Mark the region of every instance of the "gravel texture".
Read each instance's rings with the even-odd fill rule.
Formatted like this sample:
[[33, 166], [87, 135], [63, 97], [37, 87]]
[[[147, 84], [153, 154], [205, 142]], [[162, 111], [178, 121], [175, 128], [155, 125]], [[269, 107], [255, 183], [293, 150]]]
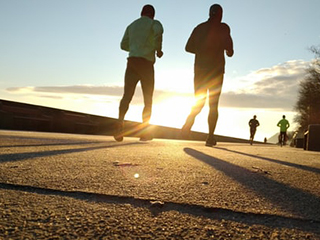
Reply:
[[205, 147], [203, 142], [163, 140], [155, 140], [151, 142], [140, 142], [134, 138], [127, 138], [121, 143], [114, 142], [111, 137], [100, 136], [0, 131], [0, 239], [320, 239], [320, 153], [287, 147], [282, 148], [272, 145], [250, 145], [230, 143], [220, 143], [214, 148]]

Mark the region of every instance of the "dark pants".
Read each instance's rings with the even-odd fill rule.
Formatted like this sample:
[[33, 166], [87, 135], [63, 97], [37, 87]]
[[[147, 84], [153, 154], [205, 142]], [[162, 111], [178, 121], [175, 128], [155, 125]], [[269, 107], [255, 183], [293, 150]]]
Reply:
[[206, 102], [207, 94], [209, 94], [209, 112], [208, 119], [209, 135], [213, 135], [216, 125], [218, 117], [218, 105], [222, 87], [224, 74], [223, 70], [218, 71], [214, 69], [203, 69], [195, 67], [194, 86], [194, 91], [196, 100], [196, 104], [193, 107], [185, 123], [184, 127], [188, 129], [191, 128], [195, 120], [195, 117], [200, 113]]
[[280, 132], [279, 137], [279, 142], [280, 144], [282, 139], [284, 143], [286, 142], [287, 138], [286, 132]]
[[256, 132], [256, 128], [250, 128], [250, 139], [252, 139], [253, 140]]
[[137, 83], [140, 81], [144, 100], [144, 107], [142, 117], [143, 122], [145, 123], [149, 122], [151, 116], [152, 104], [152, 100], [154, 88], [154, 64], [151, 62], [143, 58], [131, 57], [128, 60], [125, 75], [124, 93], [119, 107], [119, 120], [124, 120], [125, 115], [128, 110], [129, 106], [134, 94]]

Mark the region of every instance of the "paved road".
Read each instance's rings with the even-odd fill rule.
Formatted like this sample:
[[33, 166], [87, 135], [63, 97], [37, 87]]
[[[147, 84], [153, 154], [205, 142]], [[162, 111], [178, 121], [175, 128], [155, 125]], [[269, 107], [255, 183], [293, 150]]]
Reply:
[[82, 237], [86, 239], [235, 239], [320, 239], [320, 153], [294, 148], [271, 145], [256, 145], [228, 143], [220, 143], [214, 148], [205, 147], [203, 142], [168, 140], [154, 140], [150, 142], [141, 142], [134, 138], [126, 138], [124, 142], [116, 143], [111, 137], [99, 136], [7, 131], [0, 131], [0, 239], [73, 239]]

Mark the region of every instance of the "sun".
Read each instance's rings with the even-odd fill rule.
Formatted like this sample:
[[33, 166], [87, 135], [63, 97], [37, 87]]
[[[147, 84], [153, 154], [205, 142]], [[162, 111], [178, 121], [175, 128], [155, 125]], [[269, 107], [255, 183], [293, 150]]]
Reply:
[[181, 96], [173, 96], [167, 98], [156, 104], [154, 104], [152, 113], [152, 117], [150, 123], [152, 124], [171, 127], [180, 128], [181, 128], [190, 111], [194, 101], [193, 97]]

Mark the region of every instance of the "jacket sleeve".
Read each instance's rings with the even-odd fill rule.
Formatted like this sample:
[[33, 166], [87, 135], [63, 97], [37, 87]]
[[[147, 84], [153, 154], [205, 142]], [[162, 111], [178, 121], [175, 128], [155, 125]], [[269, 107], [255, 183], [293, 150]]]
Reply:
[[120, 46], [122, 50], [130, 52], [128, 51], [130, 51], [129, 46], [129, 37], [128, 28], [126, 28], [124, 35], [121, 42]]
[[163, 27], [161, 23], [159, 21], [155, 20], [153, 25], [154, 39], [154, 46], [156, 51], [161, 51], [162, 49], [162, 39], [163, 31], [164, 33]]
[[226, 24], [224, 24], [224, 29], [225, 27], [226, 34], [225, 49], [227, 53], [227, 56], [231, 57], [232, 56], [234, 52], [233, 45], [233, 40], [232, 40], [230, 27]]
[[188, 52], [192, 53], [196, 53], [195, 40], [195, 29], [194, 29], [189, 38], [186, 45], [185, 50]]

